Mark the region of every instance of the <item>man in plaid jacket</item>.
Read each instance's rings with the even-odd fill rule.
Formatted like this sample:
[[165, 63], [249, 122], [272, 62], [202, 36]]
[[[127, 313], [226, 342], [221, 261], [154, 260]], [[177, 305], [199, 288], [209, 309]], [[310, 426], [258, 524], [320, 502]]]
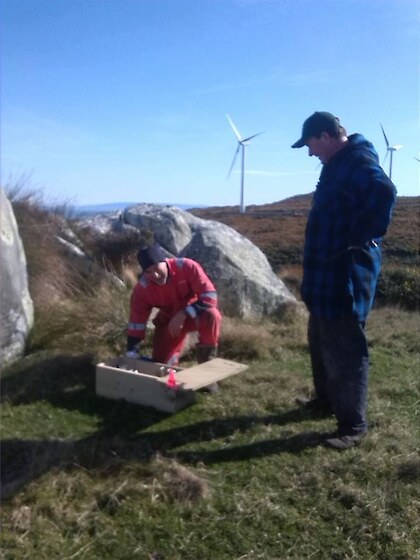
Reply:
[[318, 157], [323, 165], [306, 227], [301, 295], [309, 311], [308, 337], [315, 394], [313, 399], [297, 398], [298, 402], [309, 408], [336, 415], [338, 427], [336, 436], [326, 440], [326, 446], [345, 450], [358, 444], [367, 432], [368, 349], [364, 329], [368, 314], [372, 306], [381, 263], [381, 238], [387, 231], [396, 197], [396, 188], [379, 165], [378, 156], [372, 144], [360, 134], [347, 135], [338, 118], [328, 112], [316, 112], [304, 122], [301, 137], [291, 148], [308, 147], [309, 155]]

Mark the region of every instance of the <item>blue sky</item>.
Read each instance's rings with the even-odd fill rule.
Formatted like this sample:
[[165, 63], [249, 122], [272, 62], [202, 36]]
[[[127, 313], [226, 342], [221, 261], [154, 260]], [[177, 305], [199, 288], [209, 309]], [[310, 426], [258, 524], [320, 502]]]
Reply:
[[240, 190], [239, 162], [228, 181], [226, 177], [236, 148], [236, 140], [225, 115], [229, 114], [244, 138], [264, 130], [246, 150], [245, 204], [263, 204], [314, 191], [319, 173], [318, 159], [308, 157], [306, 148], [291, 150], [290, 145], [299, 138], [303, 120], [315, 110], [326, 110], [338, 115], [349, 133], [360, 132], [375, 144], [382, 162], [386, 148], [380, 127], [382, 122], [391, 144], [404, 144], [394, 157], [393, 178], [400, 195], [419, 195], [420, 164], [413, 156], [420, 157], [419, 72], [419, 0], [197, 0], [2, 0], [0, 5], [1, 27], [1, 178], [3, 186], [24, 180], [43, 191], [48, 200], [88, 204], [124, 201], [225, 205], [238, 205]]

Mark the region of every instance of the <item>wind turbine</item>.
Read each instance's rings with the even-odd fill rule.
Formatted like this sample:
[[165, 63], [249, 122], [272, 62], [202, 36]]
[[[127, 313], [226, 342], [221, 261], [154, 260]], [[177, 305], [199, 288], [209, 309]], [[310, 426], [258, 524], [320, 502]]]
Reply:
[[241, 136], [238, 130], [227, 113], [226, 116], [238, 141], [238, 145], [233, 158], [232, 163], [227, 176], [227, 180], [229, 178], [232, 170], [236, 161], [237, 155], [241, 149], [241, 179], [240, 202], [240, 213], [245, 213], [244, 198], [244, 186], [245, 164], [245, 147], [249, 144], [250, 140], [263, 133], [261, 132], [255, 134], [244, 139]]
[[419, 163], [420, 162], [420, 158], [419, 158], [415, 156], [413, 156], [415, 160], [416, 159]]
[[392, 146], [390, 145], [386, 135], [383, 127], [382, 124], [380, 124], [384, 137], [387, 149], [384, 161], [385, 164], [385, 162], [389, 152], [390, 156], [389, 177], [391, 180], [392, 176], [392, 172], [393, 154], [396, 150], [400, 149], [404, 146], [400, 145], [396, 145]]

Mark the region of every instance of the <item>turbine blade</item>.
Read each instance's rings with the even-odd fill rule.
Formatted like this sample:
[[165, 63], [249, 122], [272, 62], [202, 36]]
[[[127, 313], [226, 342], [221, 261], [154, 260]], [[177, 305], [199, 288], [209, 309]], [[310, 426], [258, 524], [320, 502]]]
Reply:
[[231, 126], [236, 137], [239, 142], [242, 142], [242, 139], [240, 134], [235, 125], [227, 113], [226, 116]]
[[387, 150], [383, 159], [382, 164], [382, 168], [386, 162], [388, 157], [389, 151]]
[[389, 148], [389, 142], [386, 135], [383, 127], [382, 124], [380, 124], [383, 134], [387, 148]]
[[238, 146], [236, 150], [230, 167], [229, 171], [227, 175], [227, 179], [229, 179], [231, 173], [233, 168], [236, 161], [237, 156], [240, 149], [241, 144], [239, 143], [238, 142]]
[[413, 156], [415, 160], [418, 160], [416, 161], [420, 162], [420, 158], [419, 158], [415, 156]]
[[263, 132], [259, 132], [259, 133], [253, 135], [243, 140], [242, 139], [242, 143], [248, 142], [249, 141], [259, 135], [263, 134]]

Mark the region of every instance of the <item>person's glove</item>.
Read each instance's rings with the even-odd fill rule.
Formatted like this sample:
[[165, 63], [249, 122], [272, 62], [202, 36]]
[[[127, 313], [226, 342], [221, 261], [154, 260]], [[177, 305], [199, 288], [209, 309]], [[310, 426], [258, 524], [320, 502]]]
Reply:
[[139, 356], [138, 352], [134, 350], [131, 350], [126, 352], [125, 356], [129, 358], [133, 358], [135, 359], [139, 358]]

